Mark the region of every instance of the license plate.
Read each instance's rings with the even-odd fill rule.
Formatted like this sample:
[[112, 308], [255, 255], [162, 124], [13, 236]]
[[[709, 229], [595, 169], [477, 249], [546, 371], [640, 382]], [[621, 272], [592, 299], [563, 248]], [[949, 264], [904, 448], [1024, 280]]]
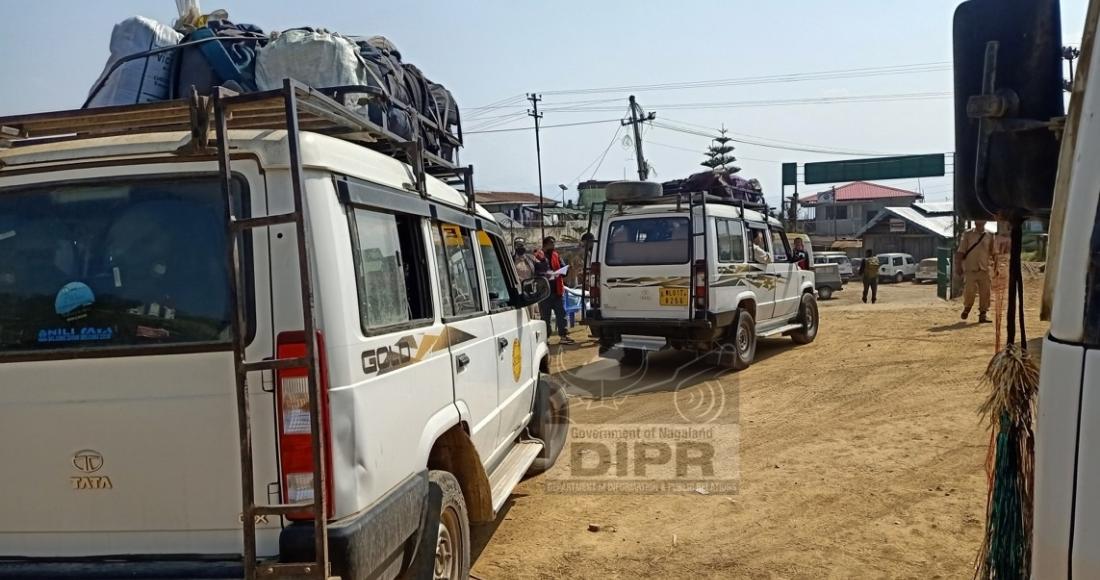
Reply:
[[689, 290], [686, 288], [661, 288], [659, 295], [659, 304], [662, 306], [687, 306], [689, 303]]

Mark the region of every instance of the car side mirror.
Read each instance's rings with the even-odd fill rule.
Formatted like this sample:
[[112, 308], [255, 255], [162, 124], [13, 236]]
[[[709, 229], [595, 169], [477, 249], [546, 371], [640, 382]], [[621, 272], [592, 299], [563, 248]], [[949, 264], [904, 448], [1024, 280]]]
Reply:
[[1051, 209], [1060, 147], [1058, 132], [1064, 117], [1063, 55], [1059, 0], [966, 0], [955, 9], [953, 25], [955, 140], [955, 199], [959, 218], [970, 219], [1031, 215]]
[[527, 306], [539, 303], [549, 297], [551, 290], [549, 281], [541, 276], [537, 276], [526, 280], [521, 283], [521, 306]]

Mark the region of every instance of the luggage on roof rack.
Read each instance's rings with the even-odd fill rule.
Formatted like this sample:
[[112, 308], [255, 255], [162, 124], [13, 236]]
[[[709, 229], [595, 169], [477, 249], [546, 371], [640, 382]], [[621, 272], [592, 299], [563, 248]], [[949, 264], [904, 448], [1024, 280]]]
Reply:
[[[219, 87], [208, 97], [193, 92], [191, 98], [131, 105], [71, 110], [5, 117], [0, 117], [0, 148], [123, 135], [182, 131], [191, 133], [191, 142], [178, 150], [178, 155], [209, 154], [217, 145], [214, 135], [214, 105], [219, 101], [231, 107], [233, 112], [226, 120], [226, 129], [284, 129], [288, 96], [292, 90], [297, 104], [296, 129], [322, 134], [354, 142], [383, 153], [408, 164], [413, 169], [414, 189], [426, 195], [426, 175], [431, 175], [464, 192], [471, 212], [475, 203], [471, 166], [463, 167], [425, 151], [423, 140], [404, 138], [371, 121], [342, 103], [347, 94], [365, 95], [372, 99], [385, 99], [384, 94], [376, 87], [358, 86], [315, 89], [288, 78], [281, 89], [241, 94]], [[426, 127], [434, 127], [434, 123], [424, 118]]]

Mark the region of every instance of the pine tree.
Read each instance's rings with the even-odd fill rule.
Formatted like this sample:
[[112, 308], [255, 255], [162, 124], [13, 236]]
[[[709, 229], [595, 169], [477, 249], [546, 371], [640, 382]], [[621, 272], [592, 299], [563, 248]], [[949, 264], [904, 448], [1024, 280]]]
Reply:
[[729, 144], [733, 139], [726, 136], [727, 130], [724, 126], [719, 131], [719, 136], [715, 138], [705, 152], [707, 158], [700, 164], [706, 167], [716, 170], [722, 170], [732, 174], [739, 172], [740, 168], [731, 164], [736, 161], [735, 157], [731, 155], [735, 148]]

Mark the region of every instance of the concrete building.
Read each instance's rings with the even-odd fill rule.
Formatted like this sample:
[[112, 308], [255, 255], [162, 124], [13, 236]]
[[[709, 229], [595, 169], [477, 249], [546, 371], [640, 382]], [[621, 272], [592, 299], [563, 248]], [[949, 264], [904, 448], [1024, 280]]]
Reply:
[[829, 247], [833, 240], [857, 238], [857, 233], [889, 207], [908, 207], [922, 198], [919, 193], [869, 182], [854, 182], [802, 198], [799, 202], [803, 209], [800, 213], [799, 227], [809, 235], [815, 247]]

